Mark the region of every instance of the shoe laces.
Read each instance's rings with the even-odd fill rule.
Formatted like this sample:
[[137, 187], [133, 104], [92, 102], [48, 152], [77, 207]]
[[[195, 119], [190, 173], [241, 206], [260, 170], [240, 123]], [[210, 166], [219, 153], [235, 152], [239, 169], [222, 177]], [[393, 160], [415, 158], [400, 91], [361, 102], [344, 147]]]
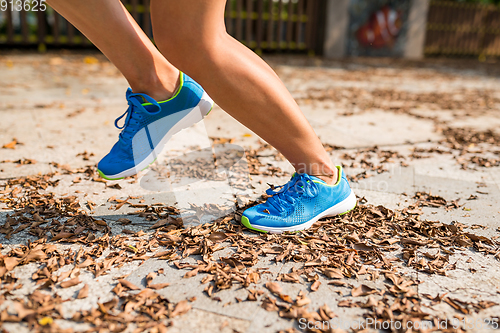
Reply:
[[[157, 115], [161, 110], [160, 105], [152, 98], [145, 94], [137, 93], [133, 93], [129, 87], [126, 93], [126, 95], [128, 106], [127, 110], [119, 117], [115, 121], [115, 127], [122, 130], [119, 136], [119, 140], [123, 143], [127, 144], [132, 138], [138, 129], [140, 129], [141, 121], [145, 115]], [[141, 100], [151, 103], [153, 107], [151, 111], [148, 110], [142, 105]], [[124, 116], [125, 118], [123, 126], [119, 126], [118, 123]]]
[[319, 192], [318, 186], [316, 184], [309, 175], [302, 173], [295, 173], [289, 182], [283, 185], [277, 187], [273, 187], [267, 190], [265, 194], [272, 195], [267, 201], [270, 204], [280, 212], [288, 211], [292, 210], [298, 199], [303, 196], [313, 198], [317, 196]]

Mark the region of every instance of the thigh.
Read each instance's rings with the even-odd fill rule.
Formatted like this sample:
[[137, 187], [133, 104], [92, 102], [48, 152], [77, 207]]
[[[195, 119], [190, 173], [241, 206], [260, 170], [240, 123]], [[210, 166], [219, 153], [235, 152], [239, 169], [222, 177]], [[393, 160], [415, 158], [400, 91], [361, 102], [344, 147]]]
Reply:
[[226, 0], [151, 0], [151, 12], [154, 31], [161, 33], [168, 31], [181, 36], [190, 36], [209, 40], [220, 33], [225, 32], [224, 15]]

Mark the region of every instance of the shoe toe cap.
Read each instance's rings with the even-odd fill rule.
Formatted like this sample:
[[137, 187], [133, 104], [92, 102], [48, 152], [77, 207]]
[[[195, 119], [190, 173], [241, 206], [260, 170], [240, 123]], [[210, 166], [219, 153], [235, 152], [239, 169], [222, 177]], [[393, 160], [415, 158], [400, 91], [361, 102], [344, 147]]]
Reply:
[[124, 171], [134, 167], [133, 163], [128, 163], [118, 158], [111, 153], [109, 153], [99, 162], [97, 167], [99, 172], [102, 177], [106, 179], [121, 178], [116, 176]]
[[112, 159], [108, 157], [110, 155], [106, 155], [98, 164], [97, 167], [100, 175], [104, 178], [109, 178], [121, 172], [116, 164], [117, 163], [113, 163]]
[[[272, 210], [264, 204], [259, 204], [261, 205], [254, 206], [244, 211], [242, 216], [242, 222], [245, 226], [254, 228], [263, 227], [283, 227], [287, 225], [284, 220], [281, 216], [274, 214], [269, 214], [263, 211], [266, 209], [270, 212]], [[243, 221], [244, 217], [247, 221]]]

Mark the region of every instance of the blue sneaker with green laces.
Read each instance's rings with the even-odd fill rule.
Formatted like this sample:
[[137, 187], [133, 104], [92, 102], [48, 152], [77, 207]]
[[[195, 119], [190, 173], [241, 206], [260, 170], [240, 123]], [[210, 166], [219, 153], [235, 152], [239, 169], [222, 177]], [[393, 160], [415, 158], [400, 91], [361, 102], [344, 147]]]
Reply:
[[[180, 86], [175, 95], [169, 100], [158, 102], [146, 94], [135, 93], [129, 88], [126, 94], [129, 107], [126, 112], [115, 121], [115, 126], [121, 130], [118, 141], [111, 150], [98, 164], [98, 171], [101, 177], [110, 180], [120, 179], [137, 174], [154, 162], [172, 135], [186, 128], [203, 119], [211, 110], [214, 103], [201, 86], [188, 76], [180, 72]], [[117, 122], [125, 117], [123, 126], [119, 126]]]
[[273, 196], [268, 198], [266, 202], [252, 207], [244, 211], [241, 221], [247, 228], [261, 232], [278, 233], [303, 230], [308, 228], [321, 218], [344, 214], [354, 209], [357, 203], [356, 197], [349, 185], [341, 166], [337, 166], [339, 176], [337, 182], [333, 185], [329, 185], [319, 178], [303, 173], [295, 173], [287, 184], [274, 188], [268, 189], [266, 193]]

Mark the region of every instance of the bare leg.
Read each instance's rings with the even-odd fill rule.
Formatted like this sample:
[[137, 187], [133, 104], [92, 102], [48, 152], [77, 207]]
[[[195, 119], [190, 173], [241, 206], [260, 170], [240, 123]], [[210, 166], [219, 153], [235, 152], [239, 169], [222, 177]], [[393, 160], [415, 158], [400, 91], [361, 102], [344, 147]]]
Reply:
[[167, 99], [172, 96], [178, 84], [179, 76], [179, 71], [164, 58], [123, 6], [119, 0], [48, 0], [49, 5], [74, 25], [101, 50], [125, 76], [134, 92], [147, 94], [159, 101]]
[[203, 86], [216, 103], [237, 120], [249, 128], [281, 152], [299, 172], [327, 175], [322, 177], [330, 183], [337, 178], [337, 171], [314, 131], [281, 81], [268, 65], [257, 55], [227, 34], [224, 24], [224, 14], [225, 0], [152, 0], [151, 7], [155, 40], [162, 53], [177, 67], [192, 77]]

